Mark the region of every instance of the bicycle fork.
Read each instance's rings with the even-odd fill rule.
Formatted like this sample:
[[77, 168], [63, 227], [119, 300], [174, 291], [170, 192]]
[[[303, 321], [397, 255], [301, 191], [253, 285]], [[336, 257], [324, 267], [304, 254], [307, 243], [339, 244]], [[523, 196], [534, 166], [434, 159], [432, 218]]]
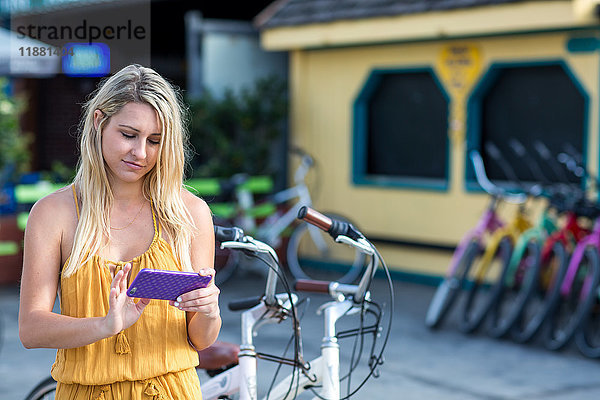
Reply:
[[340, 400], [339, 359], [340, 352], [335, 325], [338, 319], [347, 314], [353, 307], [352, 301], [348, 300], [343, 301], [334, 301], [326, 303], [318, 309], [318, 313], [323, 312], [324, 316], [324, 334], [321, 345], [322, 365], [321, 375], [322, 377], [322, 391], [320, 396], [314, 399]]
[[[266, 305], [264, 301], [251, 309], [243, 312], [241, 321], [242, 326], [240, 352], [238, 353], [240, 372], [239, 379], [240, 385], [240, 400], [257, 400], [257, 354], [253, 341], [254, 332], [263, 324], [280, 322], [286, 317], [282, 313], [282, 309], [287, 309], [291, 306], [286, 294], [277, 294], [274, 301], [280, 305], [274, 307]], [[297, 295], [292, 295], [291, 302], [297, 303]]]

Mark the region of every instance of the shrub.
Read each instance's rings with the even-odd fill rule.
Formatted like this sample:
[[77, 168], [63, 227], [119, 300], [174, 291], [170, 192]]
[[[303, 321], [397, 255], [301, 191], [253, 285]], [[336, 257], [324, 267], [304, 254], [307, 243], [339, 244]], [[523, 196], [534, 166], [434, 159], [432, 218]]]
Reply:
[[222, 98], [216, 98], [206, 91], [201, 98], [190, 103], [191, 122], [190, 129], [190, 140], [195, 153], [191, 161], [194, 177], [225, 177], [242, 172], [254, 175], [271, 175], [275, 172], [270, 154], [274, 142], [283, 136], [287, 114], [287, 88], [285, 80], [275, 77], [258, 79], [252, 88], [243, 90], [238, 94], [228, 90]]

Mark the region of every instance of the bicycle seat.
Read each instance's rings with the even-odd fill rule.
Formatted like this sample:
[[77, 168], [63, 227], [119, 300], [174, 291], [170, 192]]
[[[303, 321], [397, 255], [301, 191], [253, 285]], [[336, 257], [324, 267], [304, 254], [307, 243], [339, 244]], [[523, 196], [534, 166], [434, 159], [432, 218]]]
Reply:
[[222, 372], [230, 367], [230, 366], [237, 365], [238, 361], [239, 346], [235, 344], [221, 341], [216, 341], [214, 344], [205, 349], [198, 351], [199, 361], [198, 369], [205, 369], [210, 375], [210, 371], [219, 371], [218, 373]]

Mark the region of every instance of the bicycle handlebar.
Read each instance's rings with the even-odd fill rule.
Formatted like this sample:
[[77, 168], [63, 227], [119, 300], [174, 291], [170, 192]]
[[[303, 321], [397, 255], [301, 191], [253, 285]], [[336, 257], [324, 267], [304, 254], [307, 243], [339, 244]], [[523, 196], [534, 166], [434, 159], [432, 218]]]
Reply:
[[332, 237], [335, 239], [341, 235], [346, 236], [354, 240], [357, 240], [365, 237], [353, 225], [347, 222], [339, 221], [330, 218], [307, 206], [302, 206], [298, 212], [298, 219], [304, 220], [328, 233]]
[[471, 150], [469, 154], [474, 167], [476, 179], [478, 183], [483, 189], [485, 191], [492, 196], [502, 198], [509, 203], [520, 204], [526, 200], [527, 196], [525, 193], [511, 194], [495, 185], [489, 180], [485, 172], [485, 168], [481, 156], [477, 150]]
[[258, 257], [258, 254], [265, 253], [270, 256], [270, 261], [262, 260], [269, 265], [265, 290], [265, 303], [270, 306], [276, 304], [275, 294], [278, 276], [280, 269], [278, 256], [273, 248], [265, 243], [244, 234], [243, 230], [237, 227], [227, 228], [214, 225], [215, 239], [221, 241], [221, 249], [225, 248], [239, 250], [243, 251], [247, 254]]
[[492, 142], [488, 141], [485, 145], [486, 152], [496, 161], [501, 168], [508, 179], [513, 181], [517, 183], [523, 188], [524, 186], [522, 182], [518, 177], [515, 171], [504, 157], [498, 147]]
[[534, 147], [536, 151], [543, 160], [547, 162], [556, 178], [560, 181], [567, 185], [569, 184], [569, 179], [560, 165], [554, 157], [546, 145], [542, 142], [538, 140], [534, 140]]
[[[358, 285], [343, 285], [337, 282], [332, 282], [328, 283], [317, 281], [300, 281], [300, 288], [304, 288], [307, 290], [330, 293], [333, 297], [337, 294], [352, 294], [354, 302], [358, 304], [364, 301], [367, 294], [368, 288], [377, 268], [378, 258], [374, 255], [378, 254], [375, 248], [352, 224], [330, 218], [307, 206], [302, 206], [298, 213], [298, 218], [306, 221], [327, 232], [336, 242], [348, 244], [365, 254], [371, 255], [371, 259]], [[327, 284], [327, 290], [324, 289]]]
[[532, 156], [530, 156], [525, 147], [521, 142], [514, 138], [509, 139], [509, 144], [515, 154], [523, 160], [524, 160], [527, 166], [534, 177], [541, 183], [548, 185], [552, 183], [550, 179], [542, 172], [542, 169]]
[[214, 227], [215, 239], [220, 242], [231, 241], [239, 241], [243, 238], [244, 234], [243, 229], [236, 227], [224, 227], [215, 225]]
[[303, 159], [308, 165], [309, 166], [313, 166], [314, 164], [314, 160], [310, 154], [309, 154], [304, 150], [298, 147], [294, 146], [293, 145], [290, 149], [290, 153], [298, 155], [303, 158]]
[[300, 279], [295, 282], [294, 286], [295, 290], [300, 291], [320, 293], [329, 293], [329, 286], [331, 282], [327, 281], [314, 280], [306, 279]]
[[294, 288], [298, 291], [318, 293], [327, 293], [333, 296], [337, 294], [352, 295], [356, 294], [358, 292], [359, 286], [350, 284], [344, 284], [337, 282], [324, 281], [307, 279], [300, 279], [295, 282]]

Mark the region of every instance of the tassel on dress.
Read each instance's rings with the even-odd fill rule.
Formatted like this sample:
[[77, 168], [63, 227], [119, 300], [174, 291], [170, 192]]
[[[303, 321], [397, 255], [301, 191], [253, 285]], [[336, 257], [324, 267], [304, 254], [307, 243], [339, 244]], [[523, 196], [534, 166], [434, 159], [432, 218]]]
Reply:
[[115, 350], [117, 354], [125, 354], [130, 353], [130, 346], [127, 338], [123, 331], [121, 331], [117, 336]]
[[160, 392], [156, 387], [153, 382], [149, 381], [144, 391], [144, 394], [150, 396], [155, 400], [159, 400], [164, 398], [163, 397]]
[[110, 386], [108, 385], [104, 385], [100, 387], [100, 392], [98, 396], [93, 399], [95, 400], [105, 400], [105, 392], [109, 390], [110, 388]]

